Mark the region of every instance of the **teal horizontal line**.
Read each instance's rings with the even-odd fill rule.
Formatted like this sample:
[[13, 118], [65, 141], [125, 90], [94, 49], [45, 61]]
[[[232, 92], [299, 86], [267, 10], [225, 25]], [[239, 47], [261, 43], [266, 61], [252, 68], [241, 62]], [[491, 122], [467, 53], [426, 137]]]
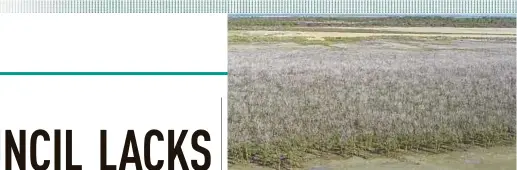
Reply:
[[40, 76], [38, 75], [45, 76], [57, 76], [61, 75], [80, 76], [125, 76], [123, 75], [134, 76], [138, 75], [141, 76], [184, 76], [182, 75], [189, 76], [211, 76], [224, 75], [228, 75], [228, 72], [0, 72], [0, 76], [4, 75], [7, 76]]

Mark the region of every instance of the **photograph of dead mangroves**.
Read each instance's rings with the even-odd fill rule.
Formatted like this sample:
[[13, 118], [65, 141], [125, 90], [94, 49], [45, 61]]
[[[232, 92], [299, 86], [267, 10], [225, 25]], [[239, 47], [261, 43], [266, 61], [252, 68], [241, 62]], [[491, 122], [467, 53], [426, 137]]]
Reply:
[[385, 170], [389, 169], [442, 170], [516, 170], [515, 142], [516, 112], [516, 19], [496, 17], [457, 18], [453, 17], [414, 17], [230, 17], [228, 22], [229, 87], [228, 100], [228, 147], [229, 169], [236, 170], [302, 169], [317, 170]]

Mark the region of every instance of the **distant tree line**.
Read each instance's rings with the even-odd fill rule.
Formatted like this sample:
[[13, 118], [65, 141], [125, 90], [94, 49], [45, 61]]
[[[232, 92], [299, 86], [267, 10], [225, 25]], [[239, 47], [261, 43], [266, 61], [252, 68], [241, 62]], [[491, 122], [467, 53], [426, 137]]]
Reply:
[[328, 17], [270, 17], [268, 18], [229, 18], [229, 27], [236, 27], [259, 26], [268, 27], [273, 26], [292, 27], [296, 26], [315, 27], [319, 27], [323, 26], [330, 27], [365, 27], [380, 26], [403, 27], [468, 27], [491, 28], [516, 28], [516, 18], [506, 17], [508, 18], [500, 17], [465, 18], [429, 17], [379, 17], [375, 18], [371, 17], [334, 17], [336, 18]]

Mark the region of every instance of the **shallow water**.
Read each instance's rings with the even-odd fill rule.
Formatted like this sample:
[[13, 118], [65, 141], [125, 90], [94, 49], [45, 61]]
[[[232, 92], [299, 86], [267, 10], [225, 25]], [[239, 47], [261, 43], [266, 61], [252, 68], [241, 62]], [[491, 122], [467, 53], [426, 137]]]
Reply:
[[[516, 147], [494, 147], [492, 148], [474, 148], [467, 151], [457, 152], [452, 152], [441, 154], [435, 154], [431, 155], [427, 154], [406, 154], [402, 160], [387, 158], [364, 159], [357, 157], [353, 157], [348, 159], [322, 160], [314, 160], [307, 163], [305, 168], [301, 169], [320, 170], [369, 170], [367, 169], [384, 170], [398, 169], [407, 170], [516, 170]], [[233, 170], [269, 170], [270, 168], [261, 167], [249, 165], [236, 165], [229, 168]]]

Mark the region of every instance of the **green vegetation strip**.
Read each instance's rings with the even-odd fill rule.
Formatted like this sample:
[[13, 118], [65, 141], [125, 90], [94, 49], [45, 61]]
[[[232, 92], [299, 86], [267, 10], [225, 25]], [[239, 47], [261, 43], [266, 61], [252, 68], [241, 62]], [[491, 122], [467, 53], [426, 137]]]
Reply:
[[403, 42], [414, 41], [427, 41], [436, 42], [449, 43], [454, 40], [471, 39], [475, 39], [484, 40], [488, 39], [493, 40], [507, 40], [514, 41], [516, 38], [490, 37], [458, 37], [436, 36], [420, 37], [422, 36], [406, 36], [402, 35], [398, 36], [378, 36], [356, 37], [321, 37], [321, 39], [315, 39], [314, 37], [300, 36], [276, 36], [272, 35], [268, 36], [262, 36], [240, 35], [231, 35], [227, 38], [230, 44], [240, 44], [257, 43], [261, 44], [278, 43], [294, 43], [302, 45], [318, 45], [329, 46], [335, 44], [339, 44], [356, 43], [361, 41], [374, 40], [391, 40]]
[[254, 26], [260, 26], [293, 27], [305, 26], [312, 27], [361, 27], [384, 26], [409, 27], [454, 27], [477, 28], [516, 28], [516, 19], [511, 17], [496, 17], [474, 18], [459, 18], [437, 17], [367, 17], [363, 18], [357, 17], [291, 17], [280, 17], [278, 18], [229, 18], [229, 26], [230, 29]]
[[[330, 27], [269, 27], [251, 26], [246, 27], [233, 27], [228, 30], [235, 31], [259, 31], [257, 30], [266, 31], [287, 31], [310, 32], [327, 32], [350, 33], [374, 33], [397, 34], [440, 34], [449, 35], [454, 34], [477, 35], [494, 35], [489, 33], [458, 33], [436, 32], [419, 32], [397, 31], [382, 30], [368, 29], [362, 29], [358, 28], [354, 29], [334, 28]], [[500, 34], [499, 33], [495, 35], [507, 35], [514, 36], [517, 34], [506, 34], [508, 33]]]

